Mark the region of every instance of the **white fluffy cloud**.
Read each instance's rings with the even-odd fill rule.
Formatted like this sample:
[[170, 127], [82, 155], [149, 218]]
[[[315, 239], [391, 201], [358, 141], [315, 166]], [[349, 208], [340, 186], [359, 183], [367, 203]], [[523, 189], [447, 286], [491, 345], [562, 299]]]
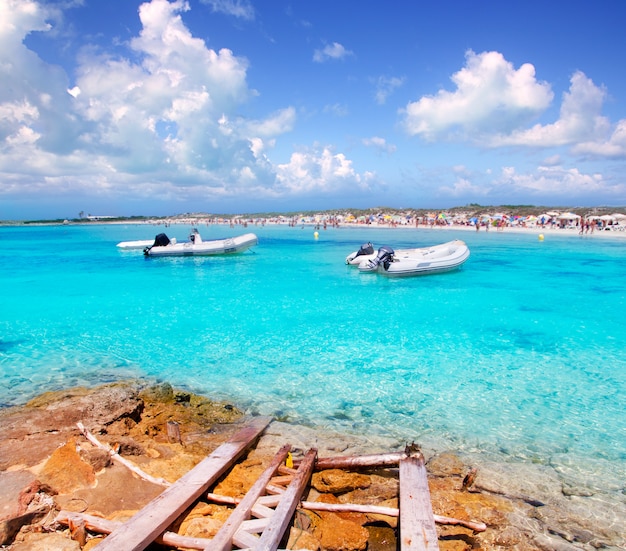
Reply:
[[466, 54], [466, 66], [451, 77], [456, 87], [455, 91], [440, 90], [435, 96], [426, 96], [414, 102], [410, 102], [402, 112], [404, 129], [411, 135], [419, 135], [430, 141], [453, 133], [469, 140], [485, 133], [492, 133], [497, 130], [504, 131], [512, 130], [524, 122], [531, 120], [548, 107], [553, 97], [549, 84], [536, 81], [534, 66], [526, 63], [516, 70], [499, 52], [487, 52], [476, 54], [469, 50]]
[[340, 153], [335, 153], [328, 147], [323, 147], [293, 153], [288, 164], [278, 165], [277, 178], [283, 189], [293, 193], [310, 195], [312, 193], [330, 194], [358, 187], [366, 190], [371, 175], [367, 174], [362, 176], [357, 173], [352, 166], [352, 162]]
[[[242, 106], [258, 95], [247, 83], [248, 61], [225, 48], [218, 51], [208, 48], [203, 40], [192, 35], [182, 18], [191, 9], [185, 0], [154, 0], [142, 4], [138, 12], [142, 30], [130, 41], [128, 55], [123, 57], [86, 46], [78, 53], [74, 81], [59, 67], [46, 64], [23, 43], [26, 36], [33, 31], [49, 32], [57, 14], [30, 0], [0, 0], [0, 77], [14, 86], [0, 88], [0, 194], [41, 192], [47, 188], [75, 194], [142, 196], [153, 191], [158, 183], [161, 195], [183, 200], [188, 197], [250, 196], [250, 191], [269, 197], [326, 187], [339, 180], [345, 185], [361, 186], [361, 178], [342, 154], [329, 154], [326, 149], [308, 151], [305, 161], [296, 153], [288, 164], [276, 166], [266, 156], [279, 136], [292, 131], [297, 121], [295, 109], [288, 105], [256, 121], [239, 116]], [[248, 1], [209, 1], [214, 10], [245, 18], [254, 16]], [[349, 54], [339, 45], [333, 45], [324, 55], [335, 57]], [[319, 180], [329, 176], [328, 184]]]
[[68, 144], [81, 126], [71, 112], [70, 97], [67, 93], [67, 76], [59, 68], [45, 64], [22, 43], [29, 33], [35, 31], [46, 32], [51, 29], [48, 20], [58, 17], [55, 11], [28, 0], [1, 0], [0, 5], [0, 80], [3, 84], [0, 89], [0, 172], [21, 165], [32, 155], [32, 147], [26, 147], [26, 142], [32, 146], [36, 143], [47, 151], [62, 154], [72, 151]]
[[602, 88], [596, 87], [592, 81], [581, 72], [577, 72], [571, 77], [570, 91], [564, 94], [561, 106], [559, 119], [553, 124], [542, 125], [538, 124], [527, 130], [517, 130], [508, 135], [495, 137], [491, 143], [496, 146], [505, 145], [524, 145], [548, 147], [576, 144], [606, 136], [610, 126], [608, 119], [600, 115], [606, 93]]
[[512, 166], [505, 166], [494, 177], [489, 173], [473, 173], [469, 171], [453, 171], [453, 182], [448, 185], [442, 185], [439, 190], [442, 197], [457, 198], [473, 197], [477, 198], [490, 197], [504, 203], [526, 200], [534, 201], [538, 204], [551, 204], [560, 197], [566, 197], [574, 203], [579, 201], [583, 204], [593, 204], [593, 198], [600, 194], [609, 200], [620, 200], [626, 193], [626, 185], [620, 180], [613, 180], [599, 172], [583, 172], [580, 168], [565, 167], [560, 164], [550, 164], [551, 159], [533, 170], [521, 171]]
[[540, 117], [553, 102], [553, 93], [548, 83], [536, 81], [534, 66], [526, 63], [516, 70], [498, 51], [479, 54], [467, 51], [465, 67], [451, 77], [457, 88], [452, 92], [441, 90], [434, 96], [426, 96], [410, 103], [401, 111], [403, 127], [408, 134], [420, 136], [427, 140], [452, 139], [467, 141], [479, 146], [494, 147], [518, 146], [540, 148], [569, 147], [573, 154], [594, 157], [607, 157], [622, 158], [626, 156], [626, 120], [620, 120], [614, 125], [601, 113], [608, 94], [604, 88], [596, 85], [582, 71], [575, 71], [570, 80], [570, 89], [563, 94], [558, 120], [545, 124], [538, 123], [528, 127], [529, 122]]
[[[526, 193], [531, 196], [538, 197], [549, 196], [557, 191], [561, 194], [574, 198], [590, 196], [601, 191], [607, 192], [607, 184], [600, 173], [583, 173], [577, 168], [567, 169], [561, 166], [540, 166], [537, 170], [531, 173], [518, 173], [514, 167], [506, 167], [502, 169], [500, 177], [495, 181], [497, 185], [504, 187], [516, 194]], [[623, 194], [624, 186], [619, 184], [613, 192], [617, 195]]]

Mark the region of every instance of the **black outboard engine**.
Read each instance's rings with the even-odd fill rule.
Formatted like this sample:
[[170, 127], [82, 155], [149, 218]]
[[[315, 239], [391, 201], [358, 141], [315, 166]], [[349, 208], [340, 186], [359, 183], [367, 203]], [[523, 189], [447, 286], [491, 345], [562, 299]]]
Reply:
[[370, 242], [363, 244], [357, 252], [354, 258], [361, 256], [374, 254], [374, 248], [371, 242]]
[[155, 240], [153, 246], [159, 246], [157, 247], [166, 246], [170, 244], [170, 240], [166, 234], [165, 233], [161, 233], [156, 235]]
[[153, 245], [149, 246], [144, 249], [144, 255], [148, 256], [149, 252], [152, 247], [159, 247], [166, 246], [170, 244], [170, 240], [165, 233], [161, 233], [156, 235]]
[[391, 247], [387, 246], [383, 246], [378, 249], [377, 257], [373, 259], [368, 262], [368, 267], [373, 270], [378, 266], [382, 264], [386, 271], [393, 260], [394, 251]]

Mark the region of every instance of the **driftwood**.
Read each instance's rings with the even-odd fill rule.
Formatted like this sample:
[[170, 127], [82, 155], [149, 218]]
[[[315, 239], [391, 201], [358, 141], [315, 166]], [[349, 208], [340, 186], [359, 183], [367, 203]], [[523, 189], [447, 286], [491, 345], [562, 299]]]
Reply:
[[[318, 458], [315, 464], [315, 470], [338, 469], [342, 469], [346, 470], [373, 467], [389, 467], [398, 466], [400, 459], [406, 456], [404, 452], [391, 452], [393, 453], [375, 454], [370, 454], [358, 456], [345, 456]], [[297, 466], [301, 460], [294, 460], [294, 466]]]
[[128, 551], [139, 551], [144, 549], [160, 535], [198, 498], [251, 446], [265, 429], [271, 420], [269, 417], [256, 417], [240, 430], [228, 441], [220, 446], [211, 454], [154, 499], [126, 522], [116, 529], [95, 548], [99, 551], [117, 551], [121, 549]]
[[406, 450], [407, 456], [401, 459], [399, 466], [400, 488], [399, 504], [400, 514], [399, 518], [400, 534], [400, 551], [439, 551], [438, 538], [430, 497], [423, 454], [413, 445], [409, 445]]
[[[488, 528], [483, 522], [469, 521], [433, 514], [424, 459], [420, 450], [414, 445], [407, 446], [404, 452], [318, 459], [316, 449], [309, 450], [304, 459], [294, 461], [292, 469], [289, 445], [283, 446], [266, 469], [243, 499], [227, 497], [211, 493], [205, 494], [212, 502], [237, 505], [214, 539], [181, 536], [164, 530], [178, 517], [234, 464], [237, 459], [250, 447], [270, 422], [269, 418], [257, 417], [174, 484], [150, 476], [112, 450], [109, 446], [102, 444], [79, 422], [78, 427], [87, 439], [98, 447], [107, 451], [113, 460], [124, 465], [142, 478], [168, 487], [165, 491], [125, 523], [114, 522], [90, 515], [61, 511], [55, 521], [68, 526], [80, 541], [86, 529], [110, 535], [95, 547], [99, 551], [111, 551], [122, 548], [131, 551], [141, 551], [154, 542], [191, 549], [225, 551], [235, 546], [263, 551], [272, 551], [277, 548], [297, 508], [331, 512], [354, 512], [380, 515], [399, 518], [400, 551], [439, 551], [436, 523], [463, 526], [480, 533]], [[395, 466], [399, 468], [400, 491], [398, 508], [357, 504], [332, 504], [300, 500], [314, 470], [321, 470], [334, 468], [348, 470], [353, 469]], [[175, 426], [169, 436], [177, 440]]]
[[[62, 510], [58, 514], [55, 521], [62, 525], [68, 526], [83, 523], [88, 530], [102, 534], [109, 534], [124, 525], [118, 521], [113, 521], [84, 513], [71, 512]], [[192, 549], [203, 550], [212, 540], [204, 538], [200, 538], [180, 535], [172, 532], [165, 532], [156, 538], [155, 542], [164, 545]]]
[[[397, 508], [365, 504], [333, 504], [320, 502], [302, 501], [299, 507], [305, 510], [315, 510], [319, 511], [343, 513], [351, 512], [382, 515], [393, 517], [399, 517], [399, 509]], [[454, 525], [463, 526], [477, 532], [484, 532], [487, 528], [486, 524], [478, 521], [470, 521], [441, 515], [433, 514], [434, 519], [436, 524], [447, 525]], [[212, 493], [208, 493], [207, 498], [215, 503], [237, 505], [242, 499]], [[268, 506], [274, 505], [281, 497], [273, 495], [260, 497], [257, 503]]]
[[95, 446], [106, 451], [110, 456], [112, 460], [126, 467], [141, 478], [154, 484], [166, 487], [170, 486], [169, 482], [162, 478], [154, 477], [145, 472], [128, 460], [122, 457], [109, 446], [101, 443], [80, 421], [77, 425], [82, 434]]
[[178, 422], [174, 421], [167, 421], [166, 426], [167, 434], [168, 438], [168, 442], [172, 442], [182, 444], [182, 440], [180, 430], [180, 426]]
[[[355, 512], [369, 514], [385, 515], [392, 517], [398, 517], [400, 512], [398, 508], [372, 505], [346, 504], [333, 504], [318, 502], [303, 501], [300, 506], [304, 509], [333, 512]], [[457, 525], [466, 527], [476, 532], [484, 532], [487, 528], [486, 524], [480, 522], [463, 520], [451, 517], [433, 514], [435, 523], [445, 525]]]
[[[123, 523], [83, 513], [70, 512], [61, 510], [54, 521], [67, 526], [71, 523], [78, 524], [82, 522], [87, 529], [93, 532], [104, 534], [109, 534], [122, 525]], [[304, 509], [334, 512], [355, 512], [379, 514], [395, 517], [399, 515], [399, 509], [379, 506], [348, 504], [330, 504], [304, 501], [299, 505]], [[167, 531], [155, 539], [155, 543], [176, 547], [201, 550], [207, 549], [213, 541], [213, 539], [184, 536]], [[434, 515], [435, 521], [439, 524], [446, 524], [461, 525], [478, 532], [484, 531], [487, 527], [483, 523], [471, 522], [444, 516]], [[241, 499], [209, 493], [209, 499], [217, 503], [232, 504], [237, 504]], [[280, 501], [280, 496], [263, 496], [258, 501], [274, 506]]]

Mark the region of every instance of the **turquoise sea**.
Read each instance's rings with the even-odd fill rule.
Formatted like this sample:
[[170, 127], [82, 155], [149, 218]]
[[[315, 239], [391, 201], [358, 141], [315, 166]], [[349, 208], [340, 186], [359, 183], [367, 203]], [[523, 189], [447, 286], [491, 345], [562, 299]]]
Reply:
[[[120, 251], [115, 246], [120, 240], [151, 239], [159, 231], [185, 241], [191, 226], [103, 225], [0, 227], [4, 253], [0, 259], [0, 405], [18, 405], [46, 390], [133, 378], [171, 382], [174, 386], [229, 401], [250, 412], [268, 414], [289, 422], [358, 434], [383, 435], [469, 454], [480, 453], [498, 460], [548, 464], [624, 496], [626, 463], [626, 240], [579, 235], [566, 230], [546, 230], [544, 242], [536, 234], [428, 229], [327, 228], [315, 239], [313, 226], [251, 225], [244, 229], [218, 225], [199, 226], [205, 241], [251, 231], [258, 235], [260, 245], [239, 256], [196, 258], [144, 258], [141, 251]], [[367, 241], [398, 248], [431, 245], [456, 238], [467, 241], [472, 256], [461, 270], [449, 274], [390, 280], [376, 274], [361, 274], [344, 263], [345, 256]]]

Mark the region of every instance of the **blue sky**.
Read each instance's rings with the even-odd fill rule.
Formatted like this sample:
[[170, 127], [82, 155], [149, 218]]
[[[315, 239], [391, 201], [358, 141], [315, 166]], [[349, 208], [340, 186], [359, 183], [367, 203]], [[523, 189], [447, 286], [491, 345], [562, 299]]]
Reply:
[[626, 199], [626, 3], [620, 0], [427, 2], [191, 0], [137, 2], [133, 0], [0, 0], [0, 219], [75, 218], [80, 213], [96, 215], [167, 215], [187, 212], [242, 213], [376, 207], [443, 209], [475, 203], [483, 205], [526, 204], [553, 206], [626, 206]]

